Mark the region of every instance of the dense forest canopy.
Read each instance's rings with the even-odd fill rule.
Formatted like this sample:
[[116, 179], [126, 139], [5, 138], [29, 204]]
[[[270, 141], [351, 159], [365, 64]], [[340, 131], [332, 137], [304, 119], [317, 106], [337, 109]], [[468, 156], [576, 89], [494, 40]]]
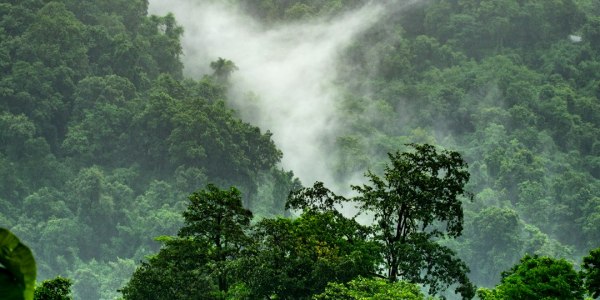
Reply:
[[182, 75], [180, 38], [183, 32], [172, 14], [161, 17], [147, 15], [147, 1], [3, 1], [0, 7], [0, 225], [8, 227], [32, 248], [37, 258], [39, 279], [62, 275], [73, 279], [76, 297], [82, 299], [112, 298], [132, 272], [136, 262], [160, 247], [152, 238], [160, 235], [174, 234], [182, 223], [181, 215], [187, 194], [210, 182], [237, 186], [244, 191], [245, 204], [267, 215], [282, 212], [284, 198], [293, 184], [292, 175], [276, 167], [282, 155], [270, 138], [271, 134], [241, 121], [224, 103], [227, 84], [217, 77], [207, 76], [199, 80], [185, 80]]
[[[253, 222], [237, 222], [246, 236], [232, 244], [244, 246], [265, 268], [253, 268], [243, 285], [226, 283], [228, 275], [214, 282], [210, 276], [186, 288], [193, 292], [230, 290], [229, 295], [266, 297], [280, 293], [310, 297], [309, 286], [317, 299], [360, 297], [369, 289], [382, 297], [403, 294], [408, 299], [424, 299], [419, 288], [401, 280], [395, 286], [372, 277], [385, 271], [354, 266], [332, 283], [289, 277], [286, 269], [277, 270], [275, 254], [297, 251], [296, 259], [286, 262], [318, 278], [318, 270], [341, 274], [338, 267], [355, 259], [372, 266], [381, 245], [396, 249], [380, 238], [391, 235], [381, 225], [395, 220], [375, 213], [379, 231], [370, 232], [353, 220], [330, 211], [304, 214], [284, 208], [289, 192], [302, 187], [292, 171], [281, 168], [283, 154], [274, 141], [279, 128], [260, 128], [241, 119], [257, 113], [271, 103], [242, 98], [233, 91], [245, 66], [220, 54], [198, 62], [208, 73], [201, 75], [184, 67], [188, 53], [209, 50], [184, 48], [187, 22], [172, 14], [150, 15], [148, 0], [0, 1], [0, 227], [8, 228], [32, 249], [38, 265], [38, 282], [60, 275], [69, 279], [76, 299], [114, 299], [122, 296], [117, 291], [128, 284], [122, 295], [131, 292], [140, 276], [169, 265], [163, 258], [180, 256], [185, 263], [180, 276], [207, 267], [207, 261], [227, 262], [226, 256], [208, 257], [206, 241], [184, 242], [189, 195], [211, 183], [220, 188], [237, 187], [231, 196], [254, 215]], [[462, 201], [444, 221], [460, 219], [460, 234], [431, 236], [412, 244], [414, 249], [447, 250], [457, 272], [446, 277], [491, 289], [479, 291], [481, 299], [502, 299], [520, 290], [513, 283], [545, 267], [570, 277], [583, 261], [584, 278], [570, 280], [568, 294], [581, 299], [585, 289], [598, 294], [593, 249], [600, 247], [600, 4], [593, 0], [480, 0], [380, 1], [299, 0], [295, 1], [223, 1], [236, 13], [247, 15], [265, 31], [312, 25], [325, 26], [366, 6], [381, 6], [361, 29], [331, 57], [323, 71], [334, 72], [319, 84], [335, 95], [335, 131], [328, 132], [326, 146], [313, 145], [328, 161], [303, 161], [306, 166], [327, 166], [333, 185], [340, 185], [367, 171], [372, 184], [383, 191], [379, 176], [385, 173], [390, 153], [415, 153], [407, 143], [426, 143], [457, 151], [468, 164], [469, 179], [464, 190], [474, 193], [473, 201]], [[296, 248], [294, 240], [335, 244], [339, 255], [330, 266], [310, 261], [314, 248]], [[376, 191], [363, 186], [364, 208], [382, 207]], [[404, 268], [394, 273], [416, 284], [435, 284]], [[327, 237], [315, 224], [345, 225], [354, 231], [335, 231]], [[197, 0], [171, 4], [192, 11], [215, 2]], [[392, 250], [381, 262], [392, 273], [395, 257]], [[336, 234], [352, 236], [361, 243], [351, 245], [336, 239]], [[256, 260], [234, 260], [244, 266], [256, 266]], [[405, 188], [418, 190], [419, 180], [412, 180]], [[231, 107], [253, 107], [256, 111], [234, 111]], [[307, 57], [326, 50], [315, 47]], [[297, 219], [275, 218], [296, 213]], [[244, 101], [256, 106], [239, 106]], [[548, 290], [531, 290], [542, 295]], [[461, 277], [468, 267], [468, 279]]]

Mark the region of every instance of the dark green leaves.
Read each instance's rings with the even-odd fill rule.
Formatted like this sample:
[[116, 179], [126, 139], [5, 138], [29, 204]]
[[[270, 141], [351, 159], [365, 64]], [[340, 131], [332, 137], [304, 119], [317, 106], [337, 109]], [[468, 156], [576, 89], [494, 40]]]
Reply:
[[[464, 263], [455, 257], [455, 252], [438, 244], [435, 239], [445, 236], [456, 238], [462, 233], [463, 223], [462, 196], [471, 197], [464, 187], [469, 178], [466, 164], [457, 152], [442, 151], [438, 152], [432, 145], [411, 145], [416, 151], [390, 154], [391, 163], [386, 166], [383, 179], [371, 172], [367, 174], [370, 184], [352, 187], [361, 194], [353, 199], [358, 202], [363, 211], [374, 214], [376, 226], [374, 226], [375, 238], [382, 246], [389, 280], [394, 281], [401, 277], [413, 282], [428, 284], [432, 293], [438, 292], [455, 282], [459, 284], [458, 292], [466, 299], [474, 297], [474, 289], [467, 277], [468, 269]], [[442, 227], [445, 222], [446, 232]]]
[[339, 205], [348, 200], [343, 197], [335, 194], [324, 186], [323, 182], [315, 182], [312, 188], [304, 188], [291, 193], [286, 203], [286, 209], [295, 209], [321, 211], [334, 211], [337, 205]]
[[240, 191], [233, 187], [227, 190], [222, 190], [211, 184], [204, 189], [193, 193], [188, 198], [190, 202], [183, 214], [186, 224], [180, 229], [178, 237], [161, 239], [166, 240], [165, 245], [158, 254], [138, 268], [130, 281], [122, 291], [124, 299], [213, 299], [218, 298], [227, 293], [232, 281], [232, 261], [238, 258], [242, 249], [248, 246], [250, 240], [246, 234], [253, 214], [249, 210], [243, 209]]
[[345, 284], [330, 283], [327, 287], [325, 292], [317, 295], [312, 299], [329, 300], [338, 300], [342, 299], [353, 300], [393, 300], [397, 299], [408, 300], [426, 300], [424, 296], [417, 285], [402, 281], [391, 283], [381, 279], [374, 279], [359, 277]]
[[590, 294], [595, 298], [600, 297], [600, 247], [591, 251], [588, 256], [583, 258], [582, 271], [582, 276], [584, 280], [585, 287]]
[[70, 295], [72, 282], [70, 279], [58, 276], [52, 279], [43, 281], [41, 285], [37, 286], [35, 290], [34, 300], [71, 300], [72, 298]]
[[372, 276], [377, 273], [380, 260], [380, 250], [377, 244], [369, 239], [369, 229], [358, 224], [355, 220], [346, 218], [336, 211], [327, 211], [323, 212], [307, 211], [294, 220], [280, 218], [263, 220], [254, 227], [254, 243], [244, 256], [241, 263], [244, 268], [242, 280], [249, 288], [253, 297], [257, 299], [276, 295], [282, 299], [305, 299], [316, 293], [323, 291], [329, 282], [346, 282], [358, 276]]
[[[389, 156], [391, 164], [386, 166], [383, 179], [370, 172], [367, 175], [372, 185], [356, 186], [352, 188], [362, 194], [357, 199], [365, 209], [374, 211], [380, 221], [399, 223], [403, 228], [401, 234], [405, 236], [416, 230], [420, 226], [423, 230], [433, 225], [435, 221], [447, 223], [447, 233], [455, 238], [461, 234], [463, 218], [461, 196], [472, 197], [464, 188], [469, 178], [466, 164], [457, 152], [443, 151], [439, 154], [432, 145], [411, 145], [417, 150], [413, 153], [408, 152], [391, 154]], [[434, 229], [431, 234], [440, 235], [440, 231]]]
[[228, 190], [221, 190], [214, 185], [210, 184], [205, 189], [195, 192], [189, 196], [190, 203], [187, 210], [183, 214], [185, 221], [185, 226], [179, 231], [179, 236], [184, 237], [191, 237], [198, 240], [202, 240], [215, 243], [217, 247], [223, 247], [226, 245], [234, 246], [244, 242], [245, 238], [244, 230], [249, 224], [253, 214], [244, 208], [243, 209], [240, 191], [233, 187]]

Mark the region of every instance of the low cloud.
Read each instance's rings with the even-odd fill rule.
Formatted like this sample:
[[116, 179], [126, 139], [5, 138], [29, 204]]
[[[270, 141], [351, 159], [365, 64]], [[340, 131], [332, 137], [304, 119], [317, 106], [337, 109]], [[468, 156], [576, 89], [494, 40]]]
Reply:
[[[315, 20], [266, 28], [231, 5], [217, 4], [210, 1], [194, 1], [150, 0], [150, 12], [161, 16], [171, 11], [185, 30], [183, 39], [185, 74], [195, 78], [211, 73], [208, 63], [222, 57], [233, 61], [240, 68], [231, 77], [233, 87], [230, 104], [238, 110], [242, 119], [274, 133], [273, 139], [284, 154], [283, 167], [293, 171], [306, 186], [316, 181], [334, 182], [330, 164], [341, 117], [336, 112], [336, 101], [340, 99], [331, 83], [337, 78], [336, 67], [337, 58], [356, 36], [379, 20], [391, 7], [390, 2], [377, 1], [332, 19]], [[418, 1], [405, 1], [393, 8], [403, 7]]]

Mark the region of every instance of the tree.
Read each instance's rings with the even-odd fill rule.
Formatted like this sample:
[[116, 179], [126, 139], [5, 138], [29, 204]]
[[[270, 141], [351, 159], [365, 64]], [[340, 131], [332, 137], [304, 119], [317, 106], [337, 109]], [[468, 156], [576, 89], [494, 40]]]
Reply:
[[563, 259], [556, 259], [548, 257], [541, 257], [527, 255], [521, 259], [520, 263], [502, 274], [501, 284], [496, 287], [497, 293], [503, 299], [520, 299], [525, 300], [548, 299], [583, 299], [584, 291], [582, 281], [579, 275], [573, 268], [572, 264]]
[[585, 287], [589, 293], [592, 297], [596, 298], [600, 297], [600, 248], [597, 248], [591, 251], [590, 251], [589, 255], [583, 258], [582, 270], [581, 274], [584, 281]]
[[525, 246], [521, 236], [522, 227], [517, 212], [508, 208], [489, 207], [483, 210], [473, 217], [472, 222], [468, 228], [469, 237], [468, 241], [471, 252], [465, 260], [474, 268], [471, 278], [477, 278], [479, 284], [487, 286], [494, 286], [500, 279], [500, 273], [515, 264], [523, 254]]
[[418, 286], [404, 281], [400, 281], [392, 283], [381, 279], [372, 279], [359, 277], [347, 283], [329, 283], [326, 289], [323, 293], [314, 296], [313, 299], [318, 300], [337, 300], [341, 299], [354, 300], [393, 300], [397, 299], [404, 300], [425, 300], [425, 296], [421, 292]]
[[425, 144], [421, 145], [411, 144], [415, 152], [388, 154], [392, 164], [385, 167], [383, 179], [371, 172], [366, 173], [371, 185], [352, 186], [360, 195], [354, 199], [362, 210], [373, 216], [374, 220], [375, 239], [381, 244], [388, 279], [393, 282], [400, 278], [415, 283], [429, 284], [431, 293], [437, 293], [440, 289], [455, 283], [460, 284], [455, 291], [467, 299], [473, 298], [475, 291], [467, 277], [468, 269], [464, 263], [455, 257], [454, 251], [440, 244], [435, 240], [446, 237], [456, 238], [461, 235], [463, 227], [463, 211], [460, 196], [473, 197], [464, 187], [469, 178], [466, 164], [458, 152], [438, 151], [432, 146]]
[[309, 210], [304, 212], [299, 218], [292, 220], [283, 218], [271, 219], [264, 219], [255, 226], [254, 244], [245, 254], [240, 263], [241, 268], [246, 271], [240, 276], [249, 289], [252, 298], [261, 299], [276, 295], [278, 299], [307, 299], [313, 294], [323, 292], [329, 282], [347, 282], [358, 276], [373, 276], [380, 262], [378, 244], [368, 240], [369, 229], [359, 224], [354, 220], [346, 218], [337, 211], [318, 212]]
[[212, 249], [210, 258], [215, 264], [214, 270], [217, 275], [218, 285], [220, 292], [226, 292], [228, 288], [228, 278], [226, 262], [236, 257], [242, 247], [248, 244], [249, 240], [246, 234], [253, 214], [242, 206], [242, 200], [240, 191], [233, 187], [228, 190], [221, 190], [214, 185], [210, 184], [205, 189], [195, 192], [189, 197], [191, 203], [183, 214], [185, 221], [185, 225], [179, 232], [179, 236], [208, 244]]
[[230, 60], [224, 59], [225, 58], [220, 58], [216, 61], [210, 62], [210, 66], [214, 71], [213, 75], [220, 81], [222, 82], [226, 82], [234, 71], [238, 70], [238, 68], [235, 64], [235, 63]]
[[55, 278], [43, 281], [42, 284], [35, 289], [34, 300], [70, 300], [73, 298], [70, 296], [71, 290], [70, 290], [72, 283], [70, 279], [59, 276], [55, 277]]
[[246, 234], [252, 215], [250, 211], [243, 208], [240, 191], [233, 187], [228, 190], [222, 190], [209, 183], [205, 189], [194, 192], [188, 198], [190, 202], [188, 208], [182, 213], [186, 223], [180, 230], [177, 237], [164, 237], [160, 239], [166, 243], [158, 254], [142, 264], [135, 272], [129, 283], [121, 291], [125, 299], [220, 299], [227, 293], [232, 281], [231, 264], [234, 259], [238, 258], [243, 247], [248, 247], [249, 239]]
[[130, 280], [124, 288], [120, 290], [125, 300], [138, 300], [151, 299], [164, 300], [187, 299], [214, 299], [213, 294], [216, 290], [214, 282], [210, 276], [208, 252], [210, 249], [205, 244], [188, 239], [184, 239], [163, 237], [164, 246], [157, 255], [151, 257], [147, 262], [143, 262], [136, 270]]

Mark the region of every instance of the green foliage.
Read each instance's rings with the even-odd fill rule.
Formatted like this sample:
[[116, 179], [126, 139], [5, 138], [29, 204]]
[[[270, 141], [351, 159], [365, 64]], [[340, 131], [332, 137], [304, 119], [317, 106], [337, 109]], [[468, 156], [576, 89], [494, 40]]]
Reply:
[[313, 299], [333, 300], [336, 299], [347, 299], [349, 300], [356, 299], [373, 300], [371, 299], [386, 300], [398, 299], [405, 300], [424, 300], [426, 299], [417, 285], [402, 281], [391, 283], [388, 281], [380, 279], [370, 279], [359, 277], [345, 284], [332, 283], [328, 284], [325, 292], [314, 296]]
[[600, 248], [590, 251], [589, 255], [583, 258], [582, 269], [582, 276], [584, 281], [585, 287], [589, 293], [592, 297], [596, 298], [600, 297]]
[[164, 237], [165, 244], [158, 254], [138, 268], [125, 288], [121, 291], [125, 299], [187, 299], [193, 297], [198, 297], [202, 299], [210, 299], [226, 293], [231, 285], [232, 275], [230, 264], [232, 260], [237, 258], [242, 248], [247, 247], [250, 241], [246, 233], [253, 215], [250, 211], [243, 208], [240, 192], [236, 189], [222, 190], [213, 185], [208, 185], [205, 189], [192, 193], [188, 198], [190, 202], [187, 208], [183, 213], [185, 224], [179, 231], [178, 238]]
[[58, 276], [55, 278], [43, 281], [40, 285], [35, 288], [34, 300], [71, 300], [72, 298], [70, 295], [72, 282], [70, 279]]
[[[397, 144], [415, 142], [429, 135], [429, 143], [455, 149], [469, 162], [470, 188], [479, 200], [465, 206], [465, 232], [459, 240], [442, 242], [456, 251], [472, 270], [470, 278], [479, 285], [493, 286], [500, 280], [499, 271], [513, 264], [526, 253], [578, 259], [588, 248], [597, 247], [598, 233], [598, 202], [595, 196], [599, 191], [596, 143], [597, 145], [600, 115], [592, 99], [598, 99], [597, 86], [600, 75], [595, 68], [600, 57], [594, 32], [597, 28], [598, 6], [594, 1], [458, 1], [436, 0], [398, 12], [392, 12], [357, 38], [341, 58], [339, 81], [342, 100], [344, 138], [339, 138], [338, 177], [345, 178], [356, 172], [355, 166], [362, 164], [377, 169], [386, 159], [385, 153], [398, 148]], [[387, 105], [386, 113], [370, 113], [374, 107], [381, 107], [381, 101]], [[506, 235], [488, 229], [497, 226], [506, 229]]]
[[352, 219], [347, 219], [337, 212], [305, 212], [299, 219], [263, 219], [250, 229], [251, 212], [242, 207], [240, 192], [236, 189], [222, 190], [211, 184], [205, 189], [196, 192], [189, 196], [190, 204], [184, 213], [185, 225], [180, 229], [178, 237], [161, 237], [164, 245], [160, 252], [139, 267], [127, 285], [121, 290], [125, 299], [173, 299], [186, 299], [193, 296], [207, 299], [241, 297], [259, 298], [276, 296], [282, 299], [308, 298], [315, 293], [323, 291], [328, 282], [346, 282], [358, 276], [369, 276], [376, 273], [380, 258], [377, 243], [368, 240], [369, 230]]
[[555, 259], [548, 257], [542, 257], [525, 255], [520, 262], [509, 270], [503, 273], [501, 283], [493, 290], [479, 290], [478, 295], [483, 299], [572, 299], [583, 299], [584, 289], [580, 276], [573, 268], [572, 264], [563, 259]]
[[143, 262], [136, 270], [128, 283], [121, 291], [125, 299], [188, 299], [194, 297], [198, 299], [214, 299], [212, 295], [217, 288], [208, 274], [216, 269], [211, 269], [210, 261], [208, 257], [209, 249], [207, 245], [188, 239], [169, 239], [157, 255], [150, 258], [148, 262]]
[[[452, 284], [457, 283], [456, 291], [466, 299], [474, 297], [474, 288], [466, 276], [468, 270], [449, 248], [439, 244], [436, 239], [445, 236], [459, 236], [462, 230], [462, 205], [458, 196], [468, 194], [463, 190], [469, 174], [464, 170], [466, 165], [457, 152], [438, 151], [430, 145], [412, 145], [416, 151], [391, 154], [392, 165], [386, 169], [385, 182], [372, 173], [367, 174], [376, 188], [367, 185], [355, 188], [361, 194], [351, 200], [362, 205], [361, 212], [374, 216], [378, 221], [372, 226], [361, 226], [355, 219], [345, 217], [336, 209], [347, 201], [344, 197], [338, 196], [318, 182], [311, 188], [303, 188], [290, 194], [286, 207], [305, 210], [296, 220], [281, 218], [260, 220], [250, 231], [251, 212], [242, 207], [242, 198], [238, 189], [222, 190], [211, 184], [189, 196], [190, 203], [183, 214], [186, 223], [180, 230], [177, 238], [164, 237], [165, 245], [158, 254], [142, 264], [122, 292], [125, 299], [162, 298], [212, 297], [225, 298], [240, 295], [252, 298], [307, 299], [316, 294], [325, 292], [329, 283], [344, 284], [359, 276], [366, 278], [377, 277], [383, 261], [390, 283], [402, 278], [415, 283], [428, 285], [431, 293], [439, 293]], [[385, 287], [380, 286], [382, 297], [398, 295], [421, 297], [415, 286], [398, 282]], [[442, 229], [445, 222], [447, 233]]]
[[256, 17], [260, 20], [266, 23], [271, 23], [292, 22], [302, 20], [313, 19], [319, 17], [330, 17], [344, 12], [352, 8], [358, 7], [367, 2], [363, 0], [348, 0], [344, 1], [336, 0], [310, 0], [288, 1], [280, 1], [270, 0], [250, 2], [237, 0], [233, 2], [238, 4], [250, 14]]
[[231, 61], [226, 59], [220, 58], [216, 61], [214, 61], [210, 63], [210, 67], [214, 70], [213, 76], [218, 80], [222, 82], [226, 82], [234, 71], [238, 70], [238, 67]]
[[[180, 212], [186, 209], [185, 195], [210, 182], [240, 187], [243, 204], [262, 217], [287, 214], [283, 205], [289, 191], [300, 187], [293, 174], [276, 166], [282, 156], [268, 133], [239, 120], [236, 113], [226, 107], [229, 84], [224, 83], [236, 64], [223, 58], [213, 63], [215, 73], [199, 80], [183, 79], [181, 38], [184, 31], [172, 15], [149, 17], [147, 0], [50, 1], [6, 1], [0, 4], [0, 225], [11, 228], [36, 253], [39, 279], [65, 274], [74, 280], [73, 295], [83, 299], [112, 299], [136, 261], [159, 249], [150, 237], [175, 234], [184, 223]], [[440, 277], [457, 278], [463, 270], [450, 248], [470, 266], [472, 282], [492, 287], [500, 280], [499, 271], [515, 263], [524, 253], [576, 258], [584, 255], [600, 241], [600, 103], [599, 4], [593, 0], [460, 1], [436, 0], [397, 10], [393, 0], [386, 13], [342, 51], [341, 60], [328, 62], [338, 67], [335, 87], [339, 93], [340, 136], [335, 139], [335, 175], [339, 181], [365, 169], [383, 170], [388, 154], [402, 148], [405, 143], [438, 144], [459, 151], [469, 166], [469, 187], [479, 201], [465, 203], [464, 230], [460, 239], [447, 238], [461, 232], [449, 223], [464, 223], [459, 217], [430, 221], [425, 235], [415, 234], [406, 252], [426, 249], [422, 254], [403, 258], [416, 262], [433, 255], [432, 265], [448, 266]], [[352, 222], [333, 213], [342, 200], [319, 185], [296, 195], [299, 207], [315, 210], [295, 221], [275, 220], [270, 231], [262, 228], [263, 243], [243, 248], [258, 255], [265, 266], [254, 274], [278, 274], [272, 282], [286, 282], [291, 290], [306, 284], [322, 291], [329, 277], [342, 284], [355, 274], [373, 272], [372, 238]], [[185, 245], [183, 240], [164, 245], [160, 263], [152, 259], [141, 273], [148, 283], [161, 276], [176, 278], [151, 293], [177, 298], [167, 287], [195, 277], [198, 283], [185, 292], [203, 291], [210, 297], [249, 298], [263, 284], [258, 278], [247, 284], [238, 278], [241, 261], [228, 261], [228, 293], [219, 293], [211, 270], [200, 253], [211, 247], [203, 244]], [[265, 29], [281, 23], [333, 18], [368, 1], [311, 0], [291, 1], [232, 1], [264, 22]], [[292, 229], [332, 225], [331, 234], [318, 230], [292, 231], [290, 241], [309, 240], [311, 247], [265, 242]], [[285, 261], [311, 271], [296, 274], [286, 268], [275, 268], [276, 256], [266, 250], [297, 251]], [[161, 260], [184, 255], [185, 248], [200, 258], [176, 268]], [[260, 292], [269, 297], [286, 288], [269, 286]], [[353, 243], [339, 242], [340, 236], [357, 234]], [[481, 291], [491, 297], [501, 297], [498, 289]], [[382, 226], [376, 233], [380, 242], [384, 236]], [[410, 270], [427, 270], [413, 263]], [[345, 225], [357, 232], [340, 230]], [[416, 223], [423, 226], [426, 215]]]
[[468, 225], [466, 234], [469, 234], [471, 243], [468, 248], [472, 249], [472, 255], [465, 258], [469, 265], [478, 267], [472, 269], [472, 275], [487, 286], [493, 285], [499, 281], [501, 272], [507, 269], [516, 263], [522, 255], [524, 246], [521, 237], [522, 230], [518, 215], [514, 210], [506, 208], [489, 207], [480, 212], [473, 218], [472, 223]]
[[210, 245], [212, 250], [209, 257], [212, 261], [214, 270], [217, 274], [219, 291], [226, 292], [229, 288], [226, 264], [230, 260], [235, 258], [242, 248], [248, 245], [249, 241], [246, 231], [252, 218], [252, 213], [243, 207], [240, 191], [232, 187], [229, 191], [223, 191], [212, 185], [208, 185], [205, 190], [201, 190], [192, 194], [189, 198], [191, 203], [183, 214], [185, 221], [185, 226], [181, 228], [178, 235], [183, 238], [190, 238], [195, 241]]
[[380, 261], [379, 249], [376, 243], [368, 239], [369, 230], [352, 219], [348, 219], [335, 211], [320, 212], [306, 211], [298, 218], [294, 220], [280, 218], [276, 219], [264, 219], [254, 226], [254, 245], [248, 249], [240, 263], [243, 270], [241, 278], [249, 290], [251, 298], [260, 298], [276, 296], [281, 299], [306, 299], [316, 293], [322, 292], [329, 282], [346, 282], [358, 276], [370, 276], [374, 274]]
[[[113, 264], [122, 261], [137, 261], [160, 248], [151, 240], [153, 236], [175, 234], [184, 221], [180, 213], [187, 206], [182, 197], [210, 181], [239, 186], [245, 192], [243, 202], [249, 206], [261, 202], [273, 204], [273, 209], [265, 209], [266, 215], [283, 214], [284, 197], [292, 187], [293, 176], [280, 176], [276, 182], [266, 183], [258, 177], [279, 177], [276, 166], [282, 155], [271, 139], [271, 135], [241, 121], [225, 104], [228, 87], [210, 76], [197, 80], [183, 79], [181, 36], [184, 32], [172, 15], [148, 16], [148, 2], [144, 0], [76, 1], [33, 1], [10, 1], [0, 4], [0, 223], [18, 234], [37, 253], [39, 278], [47, 279], [63, 273], [73, 279], [73, 297], [85, 299], [114, 298], [131, 265], [120, 268]], [[257, 193], [266, 190], [278, 191], [273, 193]]]
[[36, 276], [36, 264], [31, 251], [28, 247], [21, 243], [15, 235], [5, 228], [0, 228], [0, 294], [7, 300], [34, 300], [34, 291]]
[[501, 300], [503, 299], [499, 294], [498, 296], [498, 291], [494, 289], [483, 288], [479, 288], [476, 293], [480, 300]]
[[460, 197], [470, 195], [464, 188], [470, 176], [466, 169], [466, 163], [457, 152], [442, 151], [438, 153], [432, 145], [411, 145], [416, 151], [390, 154], [391, 163], [385, 169], [383, 179], [371, 172], [366, 174], [371, 184], [353, 187], [360, 194], [355, 199], [364, 211], [372, 213], [375, 221], [375, 238], [383, 246], [383, 254], [389, 280], [394, 281], [401, 277], [415, 283], [421, 283], [429, 285], [431, 293], [436, 293], [454, 283], [459, 283], [457, 290], [465, 299], [472, 299], [475, 291], [467, 276], [468, 269], [464, 263], [455, 257], [454, 251], [437, 243], [435, 239], [445, 236], [456, 238], [461, 235], [463, 227], [463, 211]]

